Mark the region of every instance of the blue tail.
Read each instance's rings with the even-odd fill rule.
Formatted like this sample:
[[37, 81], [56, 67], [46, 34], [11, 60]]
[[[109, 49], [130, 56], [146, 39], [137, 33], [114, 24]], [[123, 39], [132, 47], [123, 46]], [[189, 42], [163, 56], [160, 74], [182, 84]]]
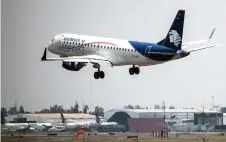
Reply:
[[179, 10], [174, 20], [166, 37], [166, 38], [159, 42], [157, 44], [165, 46], [173, 49], [177, 49], [180, 50], [182, 45], [183, 32], [184, 22], [185, 10]]

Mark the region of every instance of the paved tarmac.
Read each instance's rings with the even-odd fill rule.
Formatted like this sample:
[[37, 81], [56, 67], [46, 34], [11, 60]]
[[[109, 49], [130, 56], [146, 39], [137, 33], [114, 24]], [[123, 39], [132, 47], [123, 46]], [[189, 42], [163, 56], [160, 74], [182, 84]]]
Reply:
[[[27, 134], [19, 133], [12, 133], [15, 135], [13, 136], [12, 137], [10, 133], [2, 133], [2, 141], [7, 142], [16, 142], [20, 141], [33, 142], [45, 141], [52, 142], [52, 141], [56, 142], [60, 141], [63, 142], [74, 141], [74, 133], [68, 132], [59, 132], [58, 131], [57, 136], [47, 136], [47, 133], [41, 132], [37, 132], [33, 133], [25, 133]], [[218, 133], [214, 132], [202, 132], [180, 133], [170, 132], [169, 134], [169, 138], [157, 138], [162, 141], [178, 141], [183, 142], [187, 141], [191, 142], [196, 141], [200, 141], [204, 136], [209, 138], [210, 140], [216, 142], [213, 140], [225, 142], [226, 140], [226, 136], [218, 136], [219, 132]], [[104, 142], [109, 141], [107, 142], [122, 141], [129, 141], [131, 142], [131, 139], [128, 139], [127, 136], [135, 136], [138, 134], [134, 133], [117, 133], [113, 134], [105, 133], [94, 133], [90, 133], [90, 136], [88, 132], [84, 134], [84, 140], [87, 141]], [[156, 138], [153, 138], [151, 133], [138, 133], [139, 141], [140, 142], [143, 140], [154, 141]], [[82, 141], [83, 139], [83, 135], [79, 136], [78, 141]], [[176, 134], [180, 134], [177, 137]]]

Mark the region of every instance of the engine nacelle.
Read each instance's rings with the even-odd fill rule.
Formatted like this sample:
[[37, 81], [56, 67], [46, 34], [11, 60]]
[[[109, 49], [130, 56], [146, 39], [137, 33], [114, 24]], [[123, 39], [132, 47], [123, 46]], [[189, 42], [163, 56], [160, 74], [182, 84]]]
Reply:
[[62, 67], [68, 70], [73, 71], [78, 71], [85, 66], [86, 66], [86, 63], [74, 62], [63, 62], [62, 65]]

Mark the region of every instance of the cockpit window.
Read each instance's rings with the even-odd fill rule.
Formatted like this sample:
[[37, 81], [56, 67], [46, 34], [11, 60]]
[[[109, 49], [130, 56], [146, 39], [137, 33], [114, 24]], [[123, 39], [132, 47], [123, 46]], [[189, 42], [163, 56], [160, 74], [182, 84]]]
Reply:
[[54, 39], [54, 37], [52, 40], [53, 43]]

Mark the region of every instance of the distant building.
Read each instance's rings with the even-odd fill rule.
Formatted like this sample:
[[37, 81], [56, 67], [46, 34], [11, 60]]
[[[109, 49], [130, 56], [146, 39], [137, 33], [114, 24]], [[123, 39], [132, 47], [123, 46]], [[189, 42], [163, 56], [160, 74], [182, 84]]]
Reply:
[[221, 112], [217, 113], [195, 113], [194, 116], [194, 124], [197, 125], [223, 125], [223, 113], [219, 113]]
[[163, 119], [159, 118], [128, 118], [128, 122], [129, 132], [140, 132], [147, 133], [147, 132], [151, 133], [155, 130], [163, 130], [167, 127], [165, 127], [165, 123]]
[[[116, 122], [121, 125], [125, 125], [127, 127], [127, 131], [129, 129], [128, 124], [128, 118], [159, 118], [163, 119], [165, 115], [165, 121], [167, 125], [171, 126], [175, 124], [185, 124], [194, 125], [194, 114], [203, 112], [203, 109], [195, 109], [191, 108], [193, 109], [114, 109], [104, 112], [104, 120], [108, 122]], [[205, 109], [204, 112], [209, 114], [213, 113], [218, 113], [218, 111], [211, 110], [207, 109]]]
[[223, 113], [223, 125], [226, 125], [226, 113]]
[[[105, 112], [104, 113], [104, 117], [105, 121], [107, 121], [117, 112], [125, 113], [126, 114], [132, 118], [163, 118], [165, 113], [165, 115], [166, 119], [170, 119], [174, 118], [179, 119], [189, 119], [187, 120], [193, 119], [194, 121], [194, 113], [200, 113], [204, 111], [201, 109], [164, 109], [166, 110], [162, 109], [113, 109]], [[220, 111], [208, 110], [210, 109], [205, 109], [204, 112], [207, 113], [215, 113]]]

